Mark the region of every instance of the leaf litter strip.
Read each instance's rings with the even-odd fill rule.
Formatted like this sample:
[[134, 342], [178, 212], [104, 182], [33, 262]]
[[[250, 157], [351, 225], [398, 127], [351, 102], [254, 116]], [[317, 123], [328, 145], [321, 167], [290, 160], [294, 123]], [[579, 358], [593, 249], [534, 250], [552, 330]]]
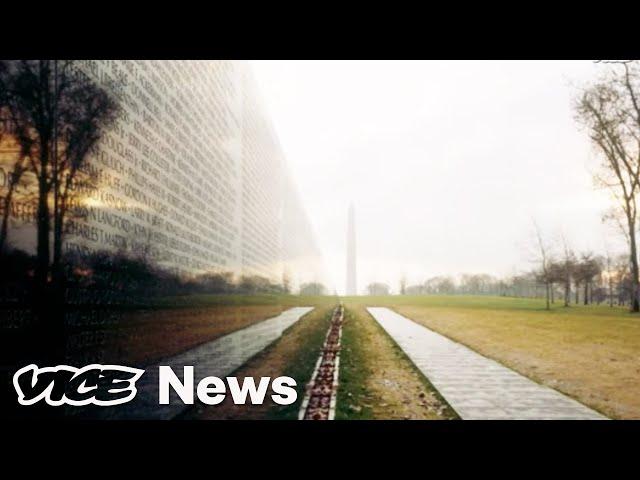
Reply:
[[333, 420], [335, 416], [339, 369], [340, 351], [342, 328], [344, 317], [344, 306], [341, 304], [334, 310], [327, 335], [310, 381], [307, 385], [305, 395], [298, 416], [298, 420]]

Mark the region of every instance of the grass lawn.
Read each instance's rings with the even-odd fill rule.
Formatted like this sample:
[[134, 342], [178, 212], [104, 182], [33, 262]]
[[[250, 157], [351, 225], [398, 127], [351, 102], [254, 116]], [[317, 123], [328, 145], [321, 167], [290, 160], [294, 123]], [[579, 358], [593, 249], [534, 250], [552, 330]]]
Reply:
[[506, 365], [536, 381], [556, 389], [613, 418], [640, 418], [640, 315], [629, 313], [625, 308], [602, 306], [571, 306], [566, 308], [557, 303], [547, 312], [543, 300], [473, 296], [391, 296], [387, 297], [348, 297], [346, 301], [365, 306], [388, 306], [401, 314]]
[[345, 302], [346, 319], [343, 328], [336, 419], [455, 419], [456, 415], [404, 353], [368, 313], [360, 303]]

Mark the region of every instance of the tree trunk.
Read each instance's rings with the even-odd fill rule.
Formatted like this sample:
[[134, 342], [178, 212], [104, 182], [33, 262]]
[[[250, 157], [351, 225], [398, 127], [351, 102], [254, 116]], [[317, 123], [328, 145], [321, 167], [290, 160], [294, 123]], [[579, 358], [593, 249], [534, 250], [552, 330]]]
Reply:
[[613, 296], [613, 282], [610, 277], [609, 280], [609, 306], [612, 307], [613, 307], [614, 303]]
[[7, 243], [8, 233], [8, 223], [11, 216], [11, 207], [14, 193], [22, 175], [23, 175], [24, 169], [23, 165], [25, 161], [26, 151], [23, 146], [20, 153], [20, 159], [16, 162], [12, 171], [9, 177], [9, 182], [7, 194], [4, 199], [2, 224], [0, 228], [0, 253], [2, 253]]
[[37, 214], [37, 245], [36, 284], [40, 290], [39, 294], [44, 293], [48, 278], [50, 258], [50, 221], [48, 200], [49, 192], [47, 178], [47, 170], [49, 150], [47, 139], [42, 139], [40, 155], [41, 169], [39, 177], [39, 188]]
[[0, 228], [0, 255], [4, 250], [4, 249], [8, 233], [8, 222], [10, 215], [11, 204], [14, 187], [13, 181], [9, 187], [7, 194], [4, 199], [3, 206], [3, 211], [2, 224]]
[[635, 219], [631, 219], [629, 222], [630, 255], [631, 267], [632, 292], [631, 305], [631, 312], [640, 312], [640, 306], [638, 298], [640, 280], [639, 279], [639, 271], [637, 253], [635, 223]]
[[568, 277], [565, 281], [564, 290], [564, 306], [568, 308], [570, 301], [570, 281]]
[[575, 304], [578, 305], [579, 303], [579, 284], [577, 281], [575, 284]]
[[546, 288], [546, 309], [549, 310], [550, 310], [550, 285], [548, 282], [545, 284]]
[[584, 297], [583, 301], [584, 305], [588, 305], [588, 287], [589, 283], [590, 282], [586, 281], [584, 283]]
[[64, 213], [60, 211], [55, 212], [53, 242], [53, 256], [52, 271], [54, 275], [59, 276], [61, 272], [62, 254], [63, 227]]
[[56, 212], [54, 221], [53, 250], [53, 261], [52, 266], [53, 292], [56, 298], [56, 301], [62, 301], [64, 294], [64, 278], [62, 262], [62, 251], [63, 229], [64, 214], [61, 212]]

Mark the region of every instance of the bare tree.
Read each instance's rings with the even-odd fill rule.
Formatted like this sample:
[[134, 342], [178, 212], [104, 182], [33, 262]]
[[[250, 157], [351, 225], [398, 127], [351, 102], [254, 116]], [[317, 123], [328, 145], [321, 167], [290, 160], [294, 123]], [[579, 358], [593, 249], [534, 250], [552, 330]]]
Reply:
[[607, 290], [607, 294], [609, 306], [613, 308], [614, 302], [614, 287], [615, 281], [614, 268], [614, 260], [607, 245], [605, 251], [604, 262], [605, 276], [604, 281], [605, 279]]
[[538, 260], [539, 264], [539, 268], [537, 272], [537, 278], [539, 282], [543, 283], [545, 287], [546, 309], [550, 310], [550, 301], [551, 287], [553, 280], [553, 273], [551, 269], [552, 261], [549, 250], [549, 248], [543, 240], [540, 230], [536, 222], [534, 220], [534, 225], [537, 243], [539, 258]]
[[405, 295], [406, 293], [406, 289], [407, 283], [405, 274], [404, 276], [403, 274], [400, 280], [400, 295]]
[[[28, 127], [21, 112], [17, 107], [12, 95], [11, 85], [6, 73], [4, 64], [0, 62], [0, 144], [7, 146], [7, 150], [14, 152], [13, 158], [8, 162], [2, 162], [11, 164], [7, 166], [7, 190], [2, 201], [2, 217], [0, 229], [0, 254], [4, 251], [8, 235], [8, 227], [12, 204], [19, 188], [28, 184], [27, 174], [28, 158], [33, 152], [33, 142], [28, 133]], [[25, 198], [30, 197], [28, 193], [21, 196]]]
[[636, 199], [640, 185], [640, 72], [636, 63], [623, 62], [610, 68], [607, 74], [584, 91], [576, 103], [577, 120], [586, 127], [593, 143], [601, 153], [604, 161], [601, 174], [597, 175], [597, 180], [601, 185], [610, 189], [618, 201], [618, 205], [624, 216], [625, 233], [629, 244], [629, 253], [631, 270], [632, 294], [631, 311], [636, 312], [640, 311], [640, 305], [638, 297], [640, 282], [636, 240], [637, 208]]
[[582, 285], [584, 289], [583, 300], [584, 305], [588, 305], [590, 301], [592, 287], [594, 279], [600, 274], [602, 270], [600, 260], [594, 256], [594, 254], [590, 252], [581, 254], [581, 258], [575, 268], [575, 277]]
[[565, 277], [565, 266], [563, 261], [551, 260], [549, 263], [548, 270], [550, 287], [551, 301], [552, 304], [555, 303], [555, 287], [558, 283], [564, 285]]
[[575, 268], [576, 260], [575, 255], [569, 246], [564, 235], [562, 235], [563, 256], [562, 265], [562, 281], [564, 293], [564, 306], [569, 307], [570, 303], [571, 281]]
[[15, 194], [25, 171], [25, 157], [19, 155], [8, 175], [8, 180], [7, 191], [2, 200], [2, 217], [0, 227], [0, 255], [4, 250], [7, 242], [8, 234], [9, 219], [11, 215], [11, 209]]
[[627, 255], [615, 257], [614, 261], [615, 281], [616, 287], [617, 301], [619, 305], [625, 305], [631, 298], [631, 281], [629, 271], [629, 263]]
[[384, 296], [389, 295], [390, 291], [390, 287], [386, 284], [378, 282], [373, 282], [367, 286], [367, 291], [370, 296]]
[[60, 99], [59, 125], [56, 130], [56, 135], [64, 140], [56, 146], [59, 151], [55, 154], [52, 175], [54, 206], [53, 261], [52, 270], [55, 276], [61, 274], [62, 249], [65, 219], [76, 198], [75, 192], [88, 187], [93, 188], [97, 180], [91, 172], [83, 169], [90, 153], [102, 137], [105, 130], [114, 124], [118, 110], [118, 105], [114, 99], [87, 78], [82, 78], [77, 71], [73, 80], [66, 80], [70, 83], [65, 93]]
[[[7, 110], [21, 148], [20, 156], [27, 159], [28, 167], [36, 178], [37, 200], [37, 248], [36, 283], [40, 289], [45, 290], [50, 272], [59, 276], [65, 219], [68, 214], [74, 192], [81, 190], [78, 185], [89, 176], [83, 177], [82, 172], [89, 154], [108, 127], [115, 121], [118, 106], [115, 100], [78, 69], [72, 61], [40, 60], [23, 60], [19, 61], [0, 61], [0, 86], [2, 91], [0, 108]], [[53, 227], [53, 265], [50, 256], [52, 223]]]
[[290, 294], [291, 292], [291, 280], [289, 271], [287, 267], [286, 266], [283, 270], [282, 281], [283, 292], [286, 294]]
[[455, 294], [456, 290], [456, 286], [454, 281], [451, 277], [447, 276], [437, 276], [429, 279], [425, 281], [424, 285], [424, 289], [426, 293], [435, 294]]
[[321, 296], [326, 294], [326, 287], [322, 283], [316, 282], [310, 282], [308, 283], [304, 283], [300, 285], [299, 295]]

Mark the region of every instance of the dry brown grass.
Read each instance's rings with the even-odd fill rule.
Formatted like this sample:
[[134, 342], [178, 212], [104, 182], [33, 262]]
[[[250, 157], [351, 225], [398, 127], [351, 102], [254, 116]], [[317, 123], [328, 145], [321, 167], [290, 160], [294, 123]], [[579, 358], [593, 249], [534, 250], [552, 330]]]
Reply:
[[550, 312], [520, 309], [489, 309], [395, 305], [394, 309], [409, 318], [466, 345], [484, 355], [494, 359], [535, 380], [565, 393], [613, 418], [640, 418], [640, 319], [620, 311], [607, 311], [605, 307], [575, 307]]

